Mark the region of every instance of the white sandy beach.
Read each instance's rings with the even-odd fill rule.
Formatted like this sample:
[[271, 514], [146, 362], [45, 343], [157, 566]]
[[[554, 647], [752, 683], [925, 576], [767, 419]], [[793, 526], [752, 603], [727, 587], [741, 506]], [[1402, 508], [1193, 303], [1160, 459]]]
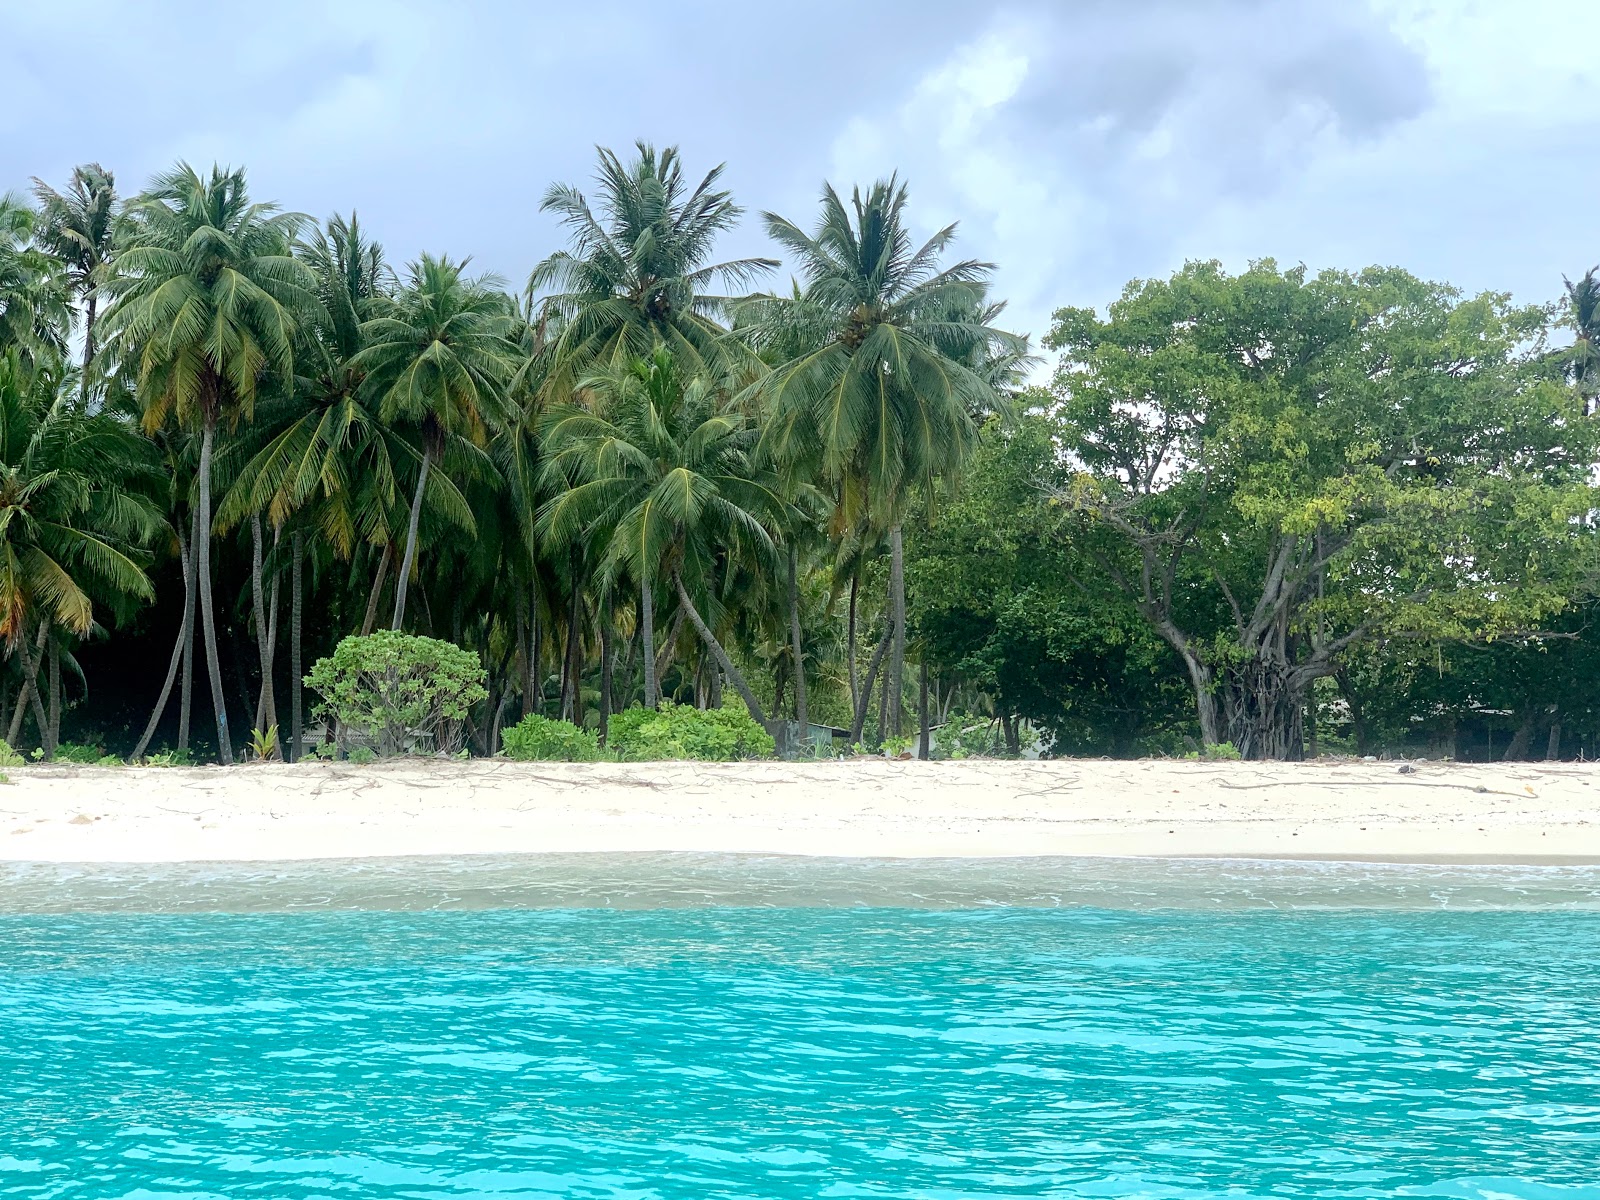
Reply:
[[1600, 769], [1582, 764], [1416, 765], [1406, 774], [1394, 763], [1247, 764], [1150, 761], [940, 762], [861, 760], [805, 764], [527, 764], [484, 760], [177, 769], [38, 766], [14, 769], [0, 792], [0, 860], [76, 862], [240, 861], [496, 853], [680, 851], [878, 857], [1081, 855], [1085, 856], [1268, 857], [1491, 862], [1600, 862]]

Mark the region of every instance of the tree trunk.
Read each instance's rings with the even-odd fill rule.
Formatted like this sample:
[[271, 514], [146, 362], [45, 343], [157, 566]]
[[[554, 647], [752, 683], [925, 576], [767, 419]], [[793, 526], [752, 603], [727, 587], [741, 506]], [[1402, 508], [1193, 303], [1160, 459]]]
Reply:
[[795, 719], [800, 728], [800, 739], [803, 746], [809, 744], [809, 719], [807, 685], [805, 677], [798, 580], [798, 556], [796, 547], [791, 543], [788, 555], [788, 576], [791, 637], [795, 682]]
[[767, 719], [759, 702], [748, 683], [704, 621], [690, 598], [679, 573], [674, 571], [672, 577], [682, 610], [696, 631], [704, 645], [714, 656], [726, 677], [743, 699], [752, 717], [764, 727], [768, 727]]
[[1303, 724], [1306, 685], [1288, 665], [1274, 658], [1258, 658], [1251, 662], [1227, 669], [1223, 676], [1223, 696], [1229, 740], [1243, 759], [1270, 761], [1300, 760], [1304, 756]]
[[601, 599], [600, 628], [600, 647], [601, 663], [598, 728], [600, 744], [604, 744], [608, 734], [609, 721], [612, 709], [613, 667], [613, 613], [609, 590]]
[[850, 582], [847, 624], [847, 672], [851, 712], [853, 713], [857, 704], [859, 686], [857, 668], [857, 628], [859, 573], [852, 573]]
[[59, 745], [62, 704], [60, 662], [60, 637], [51, 637], [47, 642], [49, 699], [48, 730], [44, 743], [47, 759], [53, 758]]
[[94, 328], [97, 314], [97, 295], [92, 287], [85, 296], [85, 334], [80, 386], [80, 397], [83, 404], [88, 406], [90, 369], [95, 350]]
[[386, 542], [382, 550], [370, 592], [360, 632], [361, 636], [367, 636], [374, 630], [382, 594], [392, 559], [393, 551], [392, 542]]
[[925, 761], [930, 759], [930, 724], [928, 670], [925, 656], [919, 666], [919, 720], [920, 728], [918, 752], [918, 758]]
[[1528, 758], [1530, 745], [1536, 722], [1536, 714], [1530, 706], [1515, 732], [1502, 757], [1502, 761], [1520, 761]]
[[891, 552], [891, 599], [894, 629], [889, 687], [887, 691], [888, 707], [886, 718], [896, 737], [903, 735], [902, 720], [905, 648], [906, 603], [904, 573], [903, 537], [901, 528], [898, 524], [890, 530]]
[[48, 623], [41, 622], [33, 653], [29, 653], [26, 637], [19, 639], [19, 650], [23, 663], [23, 683], [18, 695], [7, 732], [6, 743], [16, 749], [22, 731], [22, 725], [31, 702], [35, 712], [42, 742], [46, 723], [37, 696], [37, 668], [35, 655], [42, 652], [48, 633]]
[[582, 719], [581, 676], [581, 642], [582, 594], [577, 550], [571, 552], [570, 591], [566, 650], [563, 668], [562, 697], [562, 717], [581, 727]]
[[290, 685], [291, 721], [289, 761], [296, 762], [300, 759], [303, 731], [303, 694], [304, 686], [302, 656], [303, 605], [304, 596], [303, 577], [303, 533], [297, 529], [292, 536], [292, 581], [290, 648]]
[[875, 682], [892, 637], [891, 625], [886, 624], [884, 632], [876, 646], [861, 684], [853, 717], [851, 736], [851, 745], [860, 744], [863, 735], [866, 716]]
[[528, 703], [531, 707], [530, 711], [542, 713], [544, 680], [542, 670], [542, 649], [541, 626], [539, 607], [539, 597], [537, 589], [534, 594], [530, 615], [529, 646], [529, 667], [532, 695]]
[[132, 760], [137, 761], [143, 758], [170, 698], [173, 685], [181, 666], [189, 660], [188, 650], [192, 645], [193, 597], [194, 583], [194, 563], [188, 539], [180, 536], [179, 543], [185, 594], [185, 607], [179, 630], [163, 685], [148, 722], [131, 756]]
[[653, 587], [648, 580], [640, 586], [640, 608], [641, 650], [643, 667], [644, 707], [654, 710], [658, 704], [658, 683], [655, 658]]
[[195, 641], [197, 632], [196, 614], [197, 598], [197, 514], [191, 514], [188, 542], [185, 592], [183, 656], [180, 678], [180, 710], [177, 749], [182, 753], [188, 752], [193, 698]]
[[1560, 759], [1562, 732], [1562, 725], [1558, 713], [1551, 725], [1548, 736], [1545, 754], [1546, 761], [1556, 761]]
[[224, 765], [232, 765], [233, 757], [220, 664], [212, 591], [211, 557], [212, 495], [211, 471], [216, 425], [215, 415], [208, 415], [203, 426], [196, 521], [197, 581], [207, 664], [217, 728], [219, 758]]
[[407, 539], [400, 572], [396, 582], [396, 597], [391, 628], [398, 631], [402, 628], [405, 612], [408, 586], [416, 558], [418, 534], [425, 487], [432, 461], [432, 447], [425, 444], [418, 480], [409, 515]]
[[276, 595], [271, 596], [271, 610], [269, 614], [267, 591], [264, 585], [262, 533], [260, 516], [252, 515], [251, 586], [255, 628], [261, 672], [261, 683], [255, 711], [255, 728], [263, 734], [278, 726], [273, 681], [275, 652]]

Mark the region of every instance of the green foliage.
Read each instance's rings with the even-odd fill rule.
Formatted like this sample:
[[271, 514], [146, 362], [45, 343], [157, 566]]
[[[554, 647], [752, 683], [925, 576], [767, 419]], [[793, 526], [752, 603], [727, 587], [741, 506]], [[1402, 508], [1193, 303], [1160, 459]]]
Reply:
[[502, 730], [502, 753], [508, 758], [520, 761], [552, 761], [585, 762], [600, 760], [604, 755], [595, 732], [579, 728], [570, 722], [547, 718], [538, 714], [529, 714], [516, 724]]
[[663, 700], [656, 711], [637, 706], [610, 717], [608, 745], [622, 761], [643, 761], [685, 759], [720, 761], [771, 757], [775, 752], [775, 740], [742, 707], [732, 706], [707, 711]]
[[1230, 742], [1223, 742], [1204, 746], [1200, 749], [1187, 752], [1184, 757], [1189, 760], [1220, 761], [1238, 761], [1242, 759], [1241, 752]]
[[[54, 761], [84, 765], [122, 765], [122, 760], [112, 755], [108, 755], [102, 746], [90, 744], [64, 742], [58, 744], [53, 757]], [[36, 752], [42, 758], [41, 750]]]
[[143, 761], [143, 765], [158, 768], [168, 768], [194, 765], [193, 755], [188, 750], [169, 749], [156, 753], [147, 755]]
[[276, 755], [278, 747], [278, 727], [275, 723], [264, 730], [253, 728], [250, 735], [250, 752], [257, 761], [267, 761]]
[[0, 767], [12, 767], [25, 765], [26, 759], [4, 740], [0, 740]]
[[338, 720], [346, 738], [352, 737], [379, 756], [413, 753], [453, 753], [459, 748], [469, 708], [486, 698], [486, 674], [476, 653], [443, 641], [389, 630], [370, 635], [345, 637], [331, 656], [317, 660], [305, 681], [324, 698], [320, 710]]

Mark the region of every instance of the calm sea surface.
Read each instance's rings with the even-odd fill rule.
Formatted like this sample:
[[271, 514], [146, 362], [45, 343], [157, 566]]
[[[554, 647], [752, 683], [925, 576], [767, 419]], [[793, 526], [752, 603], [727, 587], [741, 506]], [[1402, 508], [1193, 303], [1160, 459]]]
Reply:
[[1309, 1197], [1600, 1198], [1600, 871], [1588, 868], [1515, 869], [1068, 862], [898, 864], [645, 857], [231, 868], [0, 867], [0, 1196], [76, 1200], [229, 1197], [319, 1198], [622, 1197], [653, 1200], [816, 1197]]

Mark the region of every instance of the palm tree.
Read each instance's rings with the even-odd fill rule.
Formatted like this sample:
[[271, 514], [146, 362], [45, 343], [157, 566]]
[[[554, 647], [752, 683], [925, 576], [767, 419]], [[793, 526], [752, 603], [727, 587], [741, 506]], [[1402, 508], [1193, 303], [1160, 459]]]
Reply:
[[591, 539], [597, 544], [601, 568], [608, 579], [624, 573], [639, 584], [647, 698], [651, 687], [653, 595], [658, 582], [669, 584], [691, 626], [758, 721], [766, 721], [761, 705], [694, 601], [692, 592], [716, 599], [715, 579], [733, 562], [754, 559], [775, 572], [778, 558], [769, 530], [788, 515], [775, 475], [752, 467], [749, 452], [755, 435], [752, 424], [705, 375], [686, 377], [669, 349], [659, 346], [651, 356], [582, 380], [581, 387], [597, 399], [597, 412], [569, 404], [554, 408], [546, 419], [547, 470], [555, 496], [540, 511], [539, 526], [544, 535], [569, 544]]
[[712, 286], [742, 287], [777, 265], [774, 260], [758, 258], [709, 263], [716, 236], [735, 225], [742, 211], [717, 184], [724, 167], [715, 167], [691, 190], [687, 187], [676, 147], [659, 152], [641, 140], [636, 160], [626, 166], [611, 149], [599, 148], [598, 213], [581, 190], [563, 183], [550, 187], [541, 208], [557, 213], [571, 235], [571, 249], [550, 255], [535, 268], [528, 283], [529, 298], [553, 288], [543, 299], [545, 316], [558, 330], [548, 349], [551, 367], [544, 383], [549, 398], [566, 402], [582, 376], [628, 365], [632, 360], [650, 355], [657, 344], [667, 345], [684, 370], [696, 373], [721, 366], [741, 349], [727, 342], [715, 318], [727, 308], [730, 298], [705, 291]]
[[16, 347], [20, 362], [31, 371], [65, 356], [66, 335], [71, 329], [73, 317], [63, 269], [55, 257], [31, 244], [37, 225], [37, 213], [18, 198], [8, 195], [0, 195], [0, 350]]
[[194, 543], [200, 608], [221, 760], [231, 764], [232, 753], [218, 653], [211, 575], [212, 465], [217, 428], [252, 418], [257, 396], [268, 377], [284, 384], [292, 378], [296, 327], [318, 307], [311, 274], [289, 251], [304, 217], [250, 201], [243, 171], [213, 167], [208, 177], [182, 163], [160, 177], [131, 205], [129, 227], [107, 287], [113, 300], [101, 320], [109, 360], [132, 367], [148, 430], [158, 428], [170, 416], [201, 433]]
[[377, 401], [384, 422], [409, 424], [420, 432], [422, 449], [396, 594], [392, 628], [402, 628], [409, 580], [416, 560], [419, 522], [430, 472], [451, 436], [481, 446], [491, 429], [511, 418], [507, 384], [518, 358], [515, 310], [492, 276], [469, 280], [463, 273], [466, 263], [424, 255], [409, 268], [406, 284], [394, 299], [380, 303], [377, 315], [361, 324], [365, 347], [351, 359], [351, 369], [364, 374], [367, 393]]
[[839, 500], [833, 522], [836, 534], [866, 519], [889, 531], [891, 551], [890, 620], [893, 630], [889, 697], [892, 725], [899, 731], [905, 638], [902, 520], [915, 493], [929, 494], [936, 479], [956, 473], [977, 441], [977, 415], [995, 410], [999, 401], [992, 381], [974, 367], [988, 358], [1014, 353], [1023, 340], [988, 326], [985, 296], [992, 265], [967, 259], [941, 269], [939, 259], [955, 238], [954, 224], [916, 247], [905, 224], [906, 187], [891, 176], [845, 204], [830, 185], [824, 186], [820, 223], [811, 235], [774, 213], [765, 214], [768, 231], [796, 259], [804, 286], [789, 296], [768, 296], [751, 301], [738, 313], [741, 332], [756, 348], [779, 347], [790, 356], [749, 389], [772, 411], [762, 439], [762, 453], [794, 474], [815, 474], [835, 489]]
[[66, 194], [58, 193], [36, 177], [34, 191], [40, 206], [40, 217], [35, 233], [36, 241], [66, 266], [68, 283], [84, 304], [84, 344], [80, 385], [82, 395], [87, 398], [91, 363], [95, 350], [95, 329], [100, 283], [112, 256], [115, 195], [114, 176], [98, 164], [92, 163], [75, 167]]
[[51, 716], [47, 719], [39, 699], [37, 654], [53, 627], [82, 638], [96, 626], [96, 606], [117, 611], [130, 599], [154, 598], [138, 553], [164, 525], [150, 494], [159, 475], [153, 446], [115, 415], [89, 413], [62, 399], [61, 371], [28, 368], [15, 347], [0, 356], [0, 638], [24, 660], [24, 682], [8, 737], [15, 740], [24, 709], [31, 700], [44, 748], [50, 753], [59, 730], [59, 685], [51, 691]]

